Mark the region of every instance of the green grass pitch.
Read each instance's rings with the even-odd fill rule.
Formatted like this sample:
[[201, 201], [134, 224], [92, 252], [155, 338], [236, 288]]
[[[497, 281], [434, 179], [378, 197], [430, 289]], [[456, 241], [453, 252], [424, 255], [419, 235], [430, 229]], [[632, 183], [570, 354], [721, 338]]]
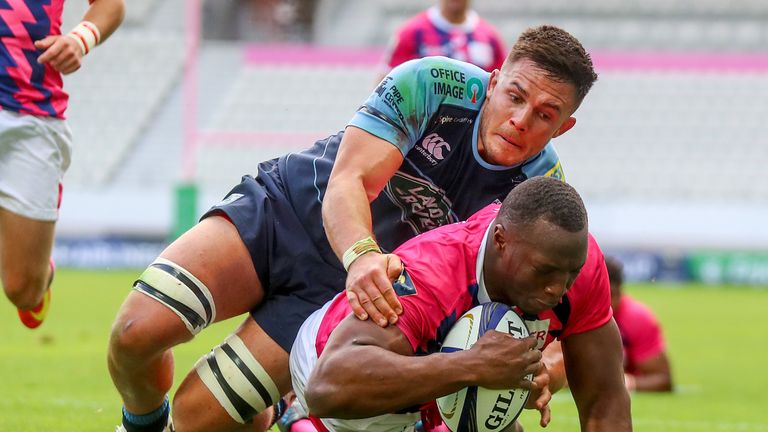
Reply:
[[[632, 395], [635, 431], [663, 431], [768, 431], [768, 322], [764, 314], [768, 307], [768, 291], [738, 287], [630, 285], [629, 292], [648, 304], [657, 312], [665, 328], [677, 389], [672, 395]], [[50, 319], [40, 328], [31, 332], [21, 325], [12, 306], [5, 298], [0, 303], [0, 431], [75, 431], [80, 432], [113, 431], [120, 418], [120, 401], [112, 386], [106, 367], [106, 344], [112, 318], [138, 272], [88, 272], [61, 270], [57, 273]], [[234, 329], [241, 318], [211, 326], [193, 341], [176, 349], [177, 384], [199, 357]], [[578, 431], [578, 418], [570, 395], [563, 391], [552, 401], [553, 421], [546, 430], [551, 432]], [[527, 411], [522, 418], [527, 431], [539, 430], [537, 413]]]

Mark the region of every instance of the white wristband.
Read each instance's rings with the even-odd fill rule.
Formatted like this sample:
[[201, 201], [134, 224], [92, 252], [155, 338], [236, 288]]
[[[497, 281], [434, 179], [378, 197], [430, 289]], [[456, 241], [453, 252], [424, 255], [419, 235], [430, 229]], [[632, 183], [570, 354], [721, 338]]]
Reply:
[[100, 43], [101, 37], [99, 29], [92, 22], [86, 21], [82, 21], [66, 35], [75, 41], [80, 47], [83, 55], [88, 54], [94, 47]]

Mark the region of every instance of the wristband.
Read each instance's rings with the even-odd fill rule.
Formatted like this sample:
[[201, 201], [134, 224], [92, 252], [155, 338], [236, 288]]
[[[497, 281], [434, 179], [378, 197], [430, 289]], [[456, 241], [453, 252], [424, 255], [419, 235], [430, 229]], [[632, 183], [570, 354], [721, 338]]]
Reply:
[[80, 47], [83, 55], [88, 54], [94, 47], [100, 43], [101, 35], [96, 25], [88, 21], [82, 21], [69, 32], [66, 36], [74, 40]]
[[356, 242], [343, 253], [343, 265], [346, 271], [348, 271], [351, 264], [361, 256], [369, 252], [373, 252], [382, 253], [381, 249], [373, 238], [369, 236]]

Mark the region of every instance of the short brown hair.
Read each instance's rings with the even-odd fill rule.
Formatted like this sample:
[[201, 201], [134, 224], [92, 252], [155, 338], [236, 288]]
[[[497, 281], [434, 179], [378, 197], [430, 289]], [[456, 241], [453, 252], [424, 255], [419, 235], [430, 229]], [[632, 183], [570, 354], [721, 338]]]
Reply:
[[564, 30], [549, 24], [531, 28], [523, 32], [516, 42], [507, 58], [506, 63], [511, 64], [523, 59], [529, 60], [546, 72], [549, 78], [561, 82], [573, 84], [576, 90], [576, 98], [577, 106], [581, 103], [598, 77], [594, 69], [591, 58], [582, 45], [576, 38]]

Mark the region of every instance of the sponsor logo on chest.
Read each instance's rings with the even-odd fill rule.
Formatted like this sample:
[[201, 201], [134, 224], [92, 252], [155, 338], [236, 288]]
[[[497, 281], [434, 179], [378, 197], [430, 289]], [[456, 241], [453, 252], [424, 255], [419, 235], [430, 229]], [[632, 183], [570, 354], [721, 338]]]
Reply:
[[451, 204], [443, 191], [423, 179], [398, 171], [389, 181], [385, 190], [390, 199], [402, 210], [401, 220], [411, 226], [415, 233], [419, 234], [449, 223], [457, 222], [456, 218], [451, 211]]

